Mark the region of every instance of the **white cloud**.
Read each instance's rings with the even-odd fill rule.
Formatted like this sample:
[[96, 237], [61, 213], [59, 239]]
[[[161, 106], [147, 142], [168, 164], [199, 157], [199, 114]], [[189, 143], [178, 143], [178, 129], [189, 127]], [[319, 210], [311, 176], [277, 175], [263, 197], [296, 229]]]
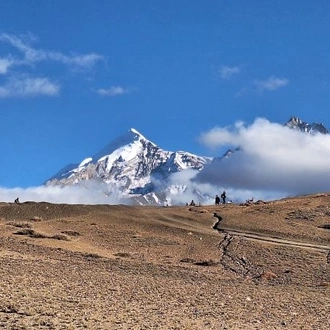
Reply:
[[215, 161], [196, 176], [197, 182], [213, 184], [233, 191], [248, 192], [247, 199], [254, 195], [265, 196], [281, 196], [306, 194], [329, 191], [330, 171], [330, 135], [317, 134], [314, 136], [290, 129], [281, 125], [259, 118], [251, 125], [247, 126], [242, 123], [238, 123], [233, 127], [216, 128], [202, 135], [200, 140], [209, 147], [221, 147], [226, 146], [241, 147], [242, 151], [235, 152], [230, 157]]
[[175, 189], [167, 192], [167, 199], [171, 205], [182, 205], [189, 203], [193, 200], [198, 204], [201, 203], [204, 205], [210, 205], [214, 204], [215, 195], [220, 195], [224, 189], [226, 190], [227, 200], [235, 202], [243, 202], [248, 199], [254, 198], [254, 200], [272, 200], [280, 198], [284, 196], [283, 193], [253, 189], [244, 189], [228, 187], [223, 185], [222, 182], [213, 181], [211, 178], [202, 182], [199, 178], [200, 171], [192, 170], [185, 170], [170, 175], [169, 179]]
[[0, 86], [0, 98], [21, 97], [28, 97], [40, 95], [49, 96], [54, 96], [58, 94], [60, 89], [59, 85], [50, 81], [46, 78], [10, 78], [6, 84]]
[[51, 187], [39, 186], [41, 187], [19, 188], [8, 189], [6, 188], [0, 188], [0, 200], [6, 202], [13, 202], [18, 196], [20, 201], [21, 202], [30, 201], [41, 202], [43, 201], [53, 203], [78, 204], [123, 204], [126, 202], [118, 199], [116, 196], [109, 196], [102, 193], [96, 193], [98, 192], [91, 193], [91, 191], [81, 186], [71, 186], [62, 188], [60, 187]]
[[32, 64], [43, 61], [55, 61], [77, 68], [77, 67], [81, 68], [88, 69], [92, 68], [97, 62], [103, 60], [103, 56], [99, 55], [95, 53], [91, 53], [82, 55], [76, 54], [66, 55], [60, 52], [46, 50], [33, 48], [30, 43], [36, 39], [33, 35], [29, 34], [26, 38], [20, 38], [14, 35], [3, 33], [0, 36], [0, 41], [8, 43], [18, 50], [23, 53], [24, 57], [23, 59], [17, 60], [13, 64], [19, 65], [28, 64]]
[[[58, 94], [60, 90], [60, 85], [51, 81], [47, 78], [32, 77], [31, 72], [27, 79], [25, 70], [27, 66], [36, 72], [40, 68], [36, 65], [40, 62], [57, 62], [67, 66], [71, 69], [88, 70], [92, 69], [98, 62], [103, 60], [102, 56], [95, 53], [83, 54], [71, 54], [67, 55], [60, 52], [37, 49], [30, 45], [38, 39], [34, 35], [30, 34], [20, 37], [13, 35], [4, 33], [0, 33], [0, 42], [8, 44], [18, 51], [16, 55], [8, 55], [4, 57], [0, 57], [0, 75], [6, 76], [6, 80], [0, 88], [0, 98], [32, 96], [42, 95], [47, 96], [53, 96]], [[10, 70], [15, 68], [18, 70]]]
[[122, 87], [120, 86], [113, 86], [107, 89], [99, 89], [95, 92], [98, 92], [96, 93], [102, 96], [108, 96], [112, 97], [113, 96], [117, 96], [126, 94], [130, 93], [130, 90]]
[[87, 68], [89, 69], [93, 67], [97, 62], [103, 59], [103, 57], [95, 53], [92, 53], [84, 55], [78, 55], [66, 56], [59, 53], [49, 53], [49, 58], [55, 60], [61, 61], [63, 63], [83, 68]]
[[254, 84], [258, 89], [258, 90], [262, 91], [266, 90], [267, 91], [274, 91], [289, 84], [289, 80], [285, 78], [280, 78], [273, 76], [272, 76], [265, 80], [256, 80], [255, 79]]
[[265, 80], [255, 80], [248, 86], [246, 86], [240, 89], [235, 95], [236, 97], [240, 97], [246, 94], [254, 93], [257, 91], [261, 92], [266, 91], [274, 91], [285, 86], [289, 84], [289, 80], [286, 78], [278, 78], [274, 76], [272, 76]]
[[0, 75], [7, 74], [9, 68], [14, 64], [14, 60], [10, 58], [0, 58]]
[[222, 66], [219, 70], [219, 74], [222, 79], [228, 79], [237, 74], [240, 73], [241, 69], [238, 67], [237, 66], [233, 67], [226, 66]]

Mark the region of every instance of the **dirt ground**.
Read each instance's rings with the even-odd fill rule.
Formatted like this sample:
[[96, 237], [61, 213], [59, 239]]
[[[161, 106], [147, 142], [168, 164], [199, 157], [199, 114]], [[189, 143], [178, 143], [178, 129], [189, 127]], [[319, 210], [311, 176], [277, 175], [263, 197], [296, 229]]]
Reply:
[[[330, 329], [330, 194], [320, 194], [265, 203], [261, 201], [240, 205], [234, 204], [187, 207], [138, 207], [118, 205], [75, 205], [26, 202], [19, 204], [0, 202], [0, 329], [174, 329], [268, 329]], [[223, 217], [216, 229], [212, 228], [219, 216]]]

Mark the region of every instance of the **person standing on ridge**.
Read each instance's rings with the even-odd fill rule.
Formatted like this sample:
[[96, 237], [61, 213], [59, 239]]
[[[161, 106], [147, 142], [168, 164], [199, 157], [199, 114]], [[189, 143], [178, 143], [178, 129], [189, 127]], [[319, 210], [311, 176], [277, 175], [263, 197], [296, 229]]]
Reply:
[[226, 193], [224, 190], [222, 194], [221, 195], [221, 197], [224, 205], [226, 202]]
[[219, 205], [220, 203], [220, 199], [218, 195], [216, 195], [215, 200], [215, 205]]

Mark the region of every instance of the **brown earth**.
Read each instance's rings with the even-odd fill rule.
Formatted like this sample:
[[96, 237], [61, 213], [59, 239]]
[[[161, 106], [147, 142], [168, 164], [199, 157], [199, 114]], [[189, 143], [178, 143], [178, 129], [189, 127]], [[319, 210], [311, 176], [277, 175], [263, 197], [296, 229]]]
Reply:
[[[0, 203], [0, 329], [179, 329], [330, 329], [330, 194], [319, 194], [265, 203], [261, 201], [244, 205], [231, 204], [215, 206], [177, 207], [137, 207], [118, 205], [71, 205], [27, 202], [19, 204]], [[217, 219], [214, 213], [223, 217], [216, 231], [212, 227]]]

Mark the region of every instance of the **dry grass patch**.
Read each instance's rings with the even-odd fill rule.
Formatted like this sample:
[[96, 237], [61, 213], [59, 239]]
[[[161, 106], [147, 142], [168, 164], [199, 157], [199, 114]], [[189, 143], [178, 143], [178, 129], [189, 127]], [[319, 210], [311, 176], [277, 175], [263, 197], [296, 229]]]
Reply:
[[103, 257], [95, 253], [85, 253], [82, 255], [88, 259], [99, 259]]
[[53, 239], [66, 241], [70, 241], [70, 239], [67, 235], [63, 234], [54, 234], [56, 235], [48, 236], [48, 238]]
[[32, 228], [32, 225], [30, 223], [24, 222], [15, 222], [11, 221], [13, 222], [8, 222], [7, 225], [8, 225], [20, 228]]
[[27, 236], [33, 238], [37, 238], [52, 239], [69, 241], [70, 239], [69, 237], [63, 234], [47, 235], [36, 231], [30, 228], [26, 228], [26, 229], [21, 230], [14, 233], [16, 235], [22, 235]]
[[80, 236], [81, 234], [79, 232], [70, 230], [65, 230], [67, 231], [61, 231], [61, 233], [69, 236], [76, 237]]
[[186, 263], [193, 264], [199, 266], [215, 266], [219, 265], [219, 262], [212, 260], [197, 260], [190, 258], [184, 258], [179, 261], [182, 263]]
[[122, 252], [117, 252], [119, 253], [115, 253], [114, 256], [118, 257], [129, 258], [131, 257], [131, 254], [130, 253]]
[[38, 222], [44, 220], [42, 218], [38, 216], [35, 216], [33, 217], [29, 220], [34, 221]]

